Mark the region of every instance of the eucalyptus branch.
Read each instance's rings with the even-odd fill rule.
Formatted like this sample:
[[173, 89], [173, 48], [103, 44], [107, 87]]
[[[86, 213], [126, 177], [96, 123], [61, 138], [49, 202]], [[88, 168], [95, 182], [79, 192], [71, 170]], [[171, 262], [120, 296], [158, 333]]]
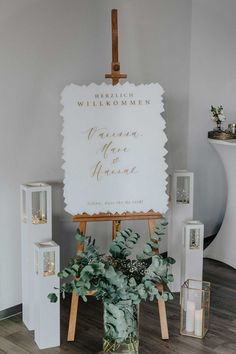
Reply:
[[[105, 346], [115, 346], [125, 339], [130, 340], [130, 345], [134, 347], [137, 345], [133, 330], [134, 326], [131, 322], [135, 320], [134, 306], [138, 304], [143, 300], [163, 299], [164, 301], [171, 300], [173, 297], [167, 285], [173, 280], [173, 276], [169, 272], [170, 265], [174, 263], [174, 259], [169, 257], [163, 259], [158, 253], [160, 238], [165, 235], [167, 224], [166, 220], [159, 220], [155, 230], [151, 236], [150, 241], [146, 242], [142, 253], [133, 261], [129, 257], [133, 248], [140, 239], [140, 235], [128, 228], [116, 234], [116, 239], [112, 241], [109, 251], [110, 255], [101, 254], [92, 238], [82, 234], [78, 228], [75, 238], [80, 242], [84, 244], [84, 250], [78, 252], [76, 257], [69, 260], [68, 265], [57, 275], [62, 279], [67, 281], [61, 285], [60, 291], [62, 294], [75, 292], [87, 302], [86, 296], [92, 291], [97, 298], [103, 301], [105, 307], [106, 319], [106, 326], [105, 330], [108, 340]], [[51, 302], [57, 302], [57, 295], [53, 293], [48, 295]], [[113, 343], [111, 338], [116, 339]], [[128, 327], [127, 322], [130, 323]]]

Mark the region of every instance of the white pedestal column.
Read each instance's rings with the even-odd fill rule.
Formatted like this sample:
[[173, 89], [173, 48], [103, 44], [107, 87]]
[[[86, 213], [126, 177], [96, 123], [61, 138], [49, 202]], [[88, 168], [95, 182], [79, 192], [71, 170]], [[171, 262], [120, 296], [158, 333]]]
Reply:
[[203, 256], [210, 258], [223, 262], [235, 268], [236, 268], [236, 259], [235, 255], [236, 243], [236, 139], [229, 140], [225, 141], [219, 140], [208, 139], [219, 155], [221, 159], [225, 169], [227, 180], [228, 190], [227, 203], [225, 215], [222, 225], [216, 237], [213, 241], [205, 251]]
[[[49, 241], [47, 242], [35, 243], [35, 302], [35, 341], [40, 349], [42, 349], [60, 346], [60, 297], [59, 290], [60, 282], [57, 274], [59, 270], [59, 246], [53, 241]], [[55, 292], [58, 297], [58, 301], [55, 303], [51, 303], [47, 296], [50, 292]]]
[[51, 186], [44, 183], [28, 183], [30, 184], [21, 185], [21, 244], [22, 266], [22, 293], [23, 315], [23, 322], [29, 330], [35, 329], [34, 319], [34, 302], [35, 298], [34, 289], [35, 282], [34, 263], [34, 242], [40, 242], [52, 239], [52, 223], [51, 200]]
[[183, 229], [183, 240], [181, 260], [181, 284], [182, 284], [189, 279], [192, 279], [202, 281], [203, 267], [203, 248], [204, 230], [204, 226], [201, 222], [197, 221], [190, 221], [185, 223]]
[[182, 242], [182, 232], [184, 223], [192, 219], [193, 217], [193, 181], [194, 177], [193, 173], [185, 170], [180, 171], [176, 171], [172, 174], [171, 179], [171, 197], [170, 220], [168, 230], [168, 256], [173, 257], [177, 262], [172, 266], [171, 271], [174, 277], [174, 281], [170, 285], [171, 291], [175, 292], [179, 292], [181, 287], [181, 270]]

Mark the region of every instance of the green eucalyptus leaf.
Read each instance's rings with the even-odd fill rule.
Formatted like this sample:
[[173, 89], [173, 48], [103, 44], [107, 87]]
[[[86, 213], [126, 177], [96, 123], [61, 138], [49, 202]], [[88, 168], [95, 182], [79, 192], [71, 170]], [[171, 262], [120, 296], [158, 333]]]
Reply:
[[50, 295], [49, 293], [47, 297], [49, 298], [50, 302], [55, 303], [57, 302], [58, 298], [56, 294], [54, 293], [50, 293]]
[[129, 279], [129, 285], [130, 287], [134, 287], [138, 285], [137, 284], [134, 278], [135, 277], [133, 277]]
[[80, 268], [81, 267], [77, 264], [73, 264], [71, 267], [71, 269], [75, 270], [74, 271], [78, 272], [78, 271]]
[[115, 240], [116, 243], [120, 243], [120, 242], [124, 243], [125, 242], [125, 238], [121, 235], [119, 236], [117, 236]]
[[152, 252], [152, 246], [151, 248], [150, 244], [146, 243], [146, 245], [144, 247], [144, 253], [149, 254]]
[[112, 266], [108, 266], [110, 267], [105, 271], [105, 277], [108, 278], [112, 278], [116, 276], [116, 273], [113, 267]]
[[173, 282], [174, 280], [174, 278], [172, 274], [168, 274], [167, 278], [167, 282]]
[[133, 248], [135, 244], [133, 244], [135, 243], [131, 241], [127, 241], [126, 244], [127, 247], [131, 249]]
[[174, 259], [171, 257], [167, 257], [166, 259], [169, 264], [175, 264], [176, 263], [175, 259]]
[[110, 248], [110, 252], [115, 258], [119, 256], [121, 252], [121, 250], [120, 246], [113, 242]]

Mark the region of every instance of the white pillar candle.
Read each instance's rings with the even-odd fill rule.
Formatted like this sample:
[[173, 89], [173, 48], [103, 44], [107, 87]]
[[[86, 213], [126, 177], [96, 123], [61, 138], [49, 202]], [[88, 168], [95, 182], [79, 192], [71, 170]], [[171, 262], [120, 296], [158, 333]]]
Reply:
[[195, 303], [191, 301], [188, 300], [187, 303], [186, 320], [186, 331], [189, 332], [194, 332], [195, 313]]
[[201, 337], [202, 335], [203, 319], [203, 309], [199, 309], [201, 310], [196, 310], [195, 313], [195, 326], [194, 331], [195, 335]]

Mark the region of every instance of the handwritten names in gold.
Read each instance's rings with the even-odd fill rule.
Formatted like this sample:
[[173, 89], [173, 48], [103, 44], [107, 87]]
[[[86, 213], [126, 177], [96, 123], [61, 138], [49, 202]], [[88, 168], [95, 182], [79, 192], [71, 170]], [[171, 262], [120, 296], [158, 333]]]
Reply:
[[[125, 142], [131, 139], [138, 139], [141, 135], [137, 130], [129, 131], [113, 131], [106, 128], [94, 127], [90, 127], [86, 132], [88, 142], [92, 140], [96, 140], [98, 145], [97, 153], [99, 154], [99, 159], [95, 163], [92, 169], [91, 173], [91, 177], [96, 179], [97, 181], [101, 181], [104, 177], [108, 177], [116, 175], [130, 175], [138, 173], [137, 166], [120, 166], [122, 156], [130, 151], [129, 150], [128, 146], [120, 143], [118, 139], [125, 138]], [[107, 162], [109, 163], [109, 167], [107, 167]], [[121, 140], [124, 142], [124, 139]]]

